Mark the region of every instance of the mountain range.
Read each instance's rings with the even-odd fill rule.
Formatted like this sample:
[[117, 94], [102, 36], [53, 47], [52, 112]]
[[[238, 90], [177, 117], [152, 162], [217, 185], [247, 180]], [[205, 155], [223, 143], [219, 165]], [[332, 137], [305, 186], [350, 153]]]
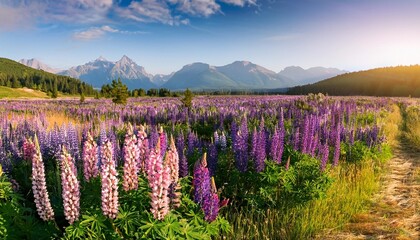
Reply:
[[214, 66], [204, 63], [196, 63], [188, 64], [178, 71], [168, 75], [160, 74], [154, 75], [147, 73], [144, 67], [140, 66], [128, 57], [124, 55], [121, 59], [115, 62], [107, 60], [102, 57], [82, 65], [76, 66], [64, 71], [59, 71], [51, 68], [35, 59], [26, 60], [24, 59], [20, 60], [21, 63], [33, 68], [81, 79], [96, 88], [109, 83], [114, 79], [120, 78], [126, 84], [129, 89], [136, 89], [141, 88], [146, 89], [163, 87], [173, 90], [182, 90], [187, 88], [196, 90], [239, 89], [257, 89], [286, 88], [315, 82], [342, 74], [347, 72], [334, 68], [328, 68], [318, 67], [306, 69], [294, 66], [286, 68], [278, 73], [253, 63], [246, 61], [236, 61], [230, 64], [223, 66]]

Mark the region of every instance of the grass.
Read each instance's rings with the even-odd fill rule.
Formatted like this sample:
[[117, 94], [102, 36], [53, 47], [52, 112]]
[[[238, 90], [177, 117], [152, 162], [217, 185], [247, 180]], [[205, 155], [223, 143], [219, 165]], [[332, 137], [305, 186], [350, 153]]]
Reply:
[[10, 88], [2, 86], [0, 86], [0, 98], [49, 98], [46, 93], [39, 91], [26, 88]]
[[[224, 215], [232, 226], [232, 232], [225, 239], [312, 239], [316, 237], [323, 240], [330, 233], [344, 228], [350, 221], [359, 222], [359, 218], [367, 218], [364, 213], [371, 204], [372, 195], [379, 191], [381, 182], [380, 179], [383, 173], [386, 169], [383, 168], [385, 160], [390, 158], [391, 154], [391, 148], [386, 146], [382, 154], [375, 156], [375, 159], [368, 158], [357, 164], [344, 163], [333, 169], [332, 168], [330, 173], [335, 180], [324, 198], [313, 200], [306, 204], [298, 207], [278, 209], [268, 209], [262, 212], [255, 211], [252, 208], [226, 212]], [[398, 106], [394, 105], [390, 112], [384, 112], [379, 120], [384, 126], [384, 132], [388, 140], [389, 145], [394, 145], [397, 141], [402, 118]], [[371, 228], [372, 224], [359, 225], [361, 232], [365, 228]]]

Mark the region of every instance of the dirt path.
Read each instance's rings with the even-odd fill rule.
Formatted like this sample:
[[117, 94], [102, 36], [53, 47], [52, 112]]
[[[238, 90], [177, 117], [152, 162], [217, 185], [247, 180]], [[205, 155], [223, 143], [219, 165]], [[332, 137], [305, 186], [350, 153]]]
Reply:
[[389, 163], [389, 174], [385, 176], [381, 191], [374, 197], [372, 206], [370, 212], [354, 216], [351, 222], [347, 224], [342, 232], [325, 237], [322, 239], [411, 239], [420, 240], [420, 151], [412, 149], [406, 143], [402, 142], [399, 146], [394, 149], [394, 156]]

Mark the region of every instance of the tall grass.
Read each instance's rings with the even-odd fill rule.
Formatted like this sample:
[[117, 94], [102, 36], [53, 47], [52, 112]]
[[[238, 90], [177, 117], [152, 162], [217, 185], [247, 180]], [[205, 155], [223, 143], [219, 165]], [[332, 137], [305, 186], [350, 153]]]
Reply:
[[402, 105], [402, 109], [404, 118], [404, 134], [403, 136], [410, 144], [418, 149], [420, 149], [420, 104], [416, 104], [408, 106]]
[[[232, 232], [225, 238], [230, 239], [309, 239], [313, 238], [318, 234], [324, 234], [327, 232], [340, 229], [351, 220], [352, 216], [365, 210], [371, 198], [373, 193], [377, 192], [380, 186], [380, 177], [383, 170], [384, 162], [391, 157], [391, 148], [385, 145], [382, 150], [373, 155], [366, 156], [364, 160], [356, 164], [348, 163], [344, 163], [333, 169], [332, 168], [330, 173], [335, 180], [328, 191], [326, 197], [319, 199], [313, 200], [304, 205], [289, 208], [285, 206], [278, 209], [268, 209], [262, 212], [251, 208], [236, 210], [232, 210], [225, 212], [225, 216], [232, 226]], [[399, 126], [401, 123], [401, 115], [398, 106], [394, 105], [390, 112], [384, 112], [380, 120], [384, 126], [384, 132], [390, 145], [394, 145], [398, 136]]]

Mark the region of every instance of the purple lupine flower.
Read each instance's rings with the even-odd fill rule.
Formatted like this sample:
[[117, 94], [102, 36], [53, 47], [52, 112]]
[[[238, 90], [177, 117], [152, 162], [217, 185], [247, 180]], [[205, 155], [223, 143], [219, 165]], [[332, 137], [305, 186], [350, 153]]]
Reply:
[[329, 153], [329, 147], [327, 143], [323, 145], [322, 144], [320, 148], [321, 158], [320, 170], [323, 171], [324, 171], [328, 161]]
[[179, 175], [180, 177], [184, 177], [188, 175], [188, 163], [185, 154], [185, 145], [184, 136], [182, 132], [178, 135], [178, 136], [176, 140], [176, 147], [179, 154]]
[[257, 128], [254, 128], [251, 138], [251, 156], [254, 160], [255, 162], [256, 157], [258, 142], [258, 133], [256, 129]]
[[279, 149], [279, 145], [280, 139], [279, 133], [276, 126], [273, 135], [271, 139], [270, 151], [269, 154], [273, 161], [277, 162], [278, 163], [280, 162], [279, 155], [278, 157]]
[[34, 202], [35, 202], [38, 214], [44, 221], [54, 220], [54, 212], [51, 206], [49, 196], [46, 185], [44, 165], [38, 141], [36, 134], [34, 138], [34, 143], [30, 142], [35, 150], [32, 155], [32, 189], [34, 196]]
[[255, 164], [255, 168], [256, 172], [262, 172], [265, 168], [265, 162], [264, 162], [266, 158], [266, 133], [264, 127], [264, 119], [262, 119], [259, 127], [260, 129], [258, 133], [257, 144], [256, 151]]
[[117, 176], [118, 174], [115, 167], [115, 162], [113, 159], [114, 154], [113, 153], [113, 149], [112, 142], [106, 140], [101, 146], [102, 163], [101, 170], [101, 186], [102, 190], [101, 193], [102, 203], [101, 207], [104, 215], [112, 219], [116, 219], [118, 212], [118, 205], [119, 207], [118, 198], [118, 180]]
[[302, 134], [303, 136], [301, 142], [301, 152], [303, 153], [307, 153], [307, 149], [308, 147], [307, 145], [309, 141], [309, 139], [310, 123], [308, 115], [306, 115], [304, 121], [303, 133]]
[[151, 150], [149, 156], [147, 167], [147, 174], [149, 186], [152, 191], [150, 195], [151, 197], [151, 211], [155, 219], [162, 220], [166, 215], [169, 211], [169, 201], [168, 192], [171, 181], [171, 174], [170, 169], [168, 165], [163, 163], [160, 152], [160, 144], [159, 139], [156, 148]]
[[179, 169], [179, 175], [180, 177], [184, 177], [188, 176], [189, 173], [188, 168], [188, 163], [187, 158], [185, 152], [185, 148], [184, 151], [182, 155], [182, 158], [180, 158]]
[[198, 140], [194, 133], [191, 130], [188, 135], [188, 148], [187, 152], [188, 156], [191, 156], [194, 152], [196, 145], [197, 147], [197, 142]]
[[206, 153], [204, 153], [202, 159], [197, 160], [194, 167], [193, 179], [194, 195], [194, 201], [202, 206], [204, 202], [204, 198], [206, 194], [208, 194], [211, 190], [210, 176], [209, 171], [207, 167]]
[[85, 141], [83, 145], [83, 156], [82, 154], [83, 165], [84, 177], [86, 181], [88, 181], [92, 178], [93, 178], [97, 177], [99, 173], [98, 164], [98, 148], [96, 143], [93, 138], [89, 132], [87, 132], [86, 140]]
[[62, 197], [63, 199], [64, 214], [67, 221], [71, 224], [79, 218], [80, 212], [80, 195], [79, 182], [77, 178], [77, 174], [75, 165], [73, 159], [64, 146], [62, 148], [61, 163], [60, 161], [61, 171]]
[[149, 138], [149, 149], [152, 149], [156, 148], [158, 140], [159, 140], [159, 134], [156, 128], [157, 127], [151, 127]]
[[338, 124], [336, 128], [335, 136], [334, 149], [333, 162], [333, 166], [337, 166], [338, 164], [339, 159], [340, 155], [340, 124]]
[[240, 172], [244, 172], [247, 170], [248, 166], [248, 138], [249, 136], [247, 124], [247, 120], [245, 119], [244, 119], [236, 135], [234, 145], [235, 159], [235, 163], [236, 167]]
[[208, 222], [212, 222], [213, 221], [217, 218], [219, 210], [219, 206], [220, 202], [219, 197], [217, 193], [217, 190], [213, 176], [211, 179], [211, 190], [205, 197], [204, 203], [202, 207], [205, 216], [205, 220]]
[[121, 154], [121, 150], [119, 146], [119, 141], [118, 143], [117, 137], [115, 132], [111, 131], [109, 134], [109, 140], [112, 144], [113, 148], [113, 158], [117, 166], [120, 159]]
[[218, 159], [218, 155], [217, 148], [215, 144], [210, 144], [209, 149], [208, 168], [209, 168], [210, 176], [214, 176], [216, 172], [217, 168]]
[[149, 152], [149, 143], [147, 137], [147, 133], [146, 135], [145, 129], [143, 125], [141, 125], [139, 130], [137, 133], [137, 146], [139, 150], [139, 154], [137, 162], [137, 168], [143, 172], [147, 171], [146, 170], [146, 166], [145, 165], [148, 158]]
[[300, 130], [298, 126], [296, 129], [295, 127], [295, 131], [293, 137], [293, 147], [296, 152], [299, 148], [300, 136]]
[[219, 136], [217, 131], [215, 131], [213, 135], [214, 140], [214, 144], [217, 146], [221, 145], [220, 144]]
[[124, 172], [123, 179], [123, 188], [125, 191], [134, 190], [138, 188], [138, 174], [137, 161], [139, 157], [140, 152], [138, 148], [136, 135], [134, 135], [132, 126], [129, 122], [127, 132], [125, 138], [123, 150], [124, 161], [124, 165], [123, 172]]
[[227, 142], [226, 137], [224, 132], [222, 130], [222, 137], [221, 135], [219, 139], [221, 148], [223, 151], [226, 150], [227, 146]]

